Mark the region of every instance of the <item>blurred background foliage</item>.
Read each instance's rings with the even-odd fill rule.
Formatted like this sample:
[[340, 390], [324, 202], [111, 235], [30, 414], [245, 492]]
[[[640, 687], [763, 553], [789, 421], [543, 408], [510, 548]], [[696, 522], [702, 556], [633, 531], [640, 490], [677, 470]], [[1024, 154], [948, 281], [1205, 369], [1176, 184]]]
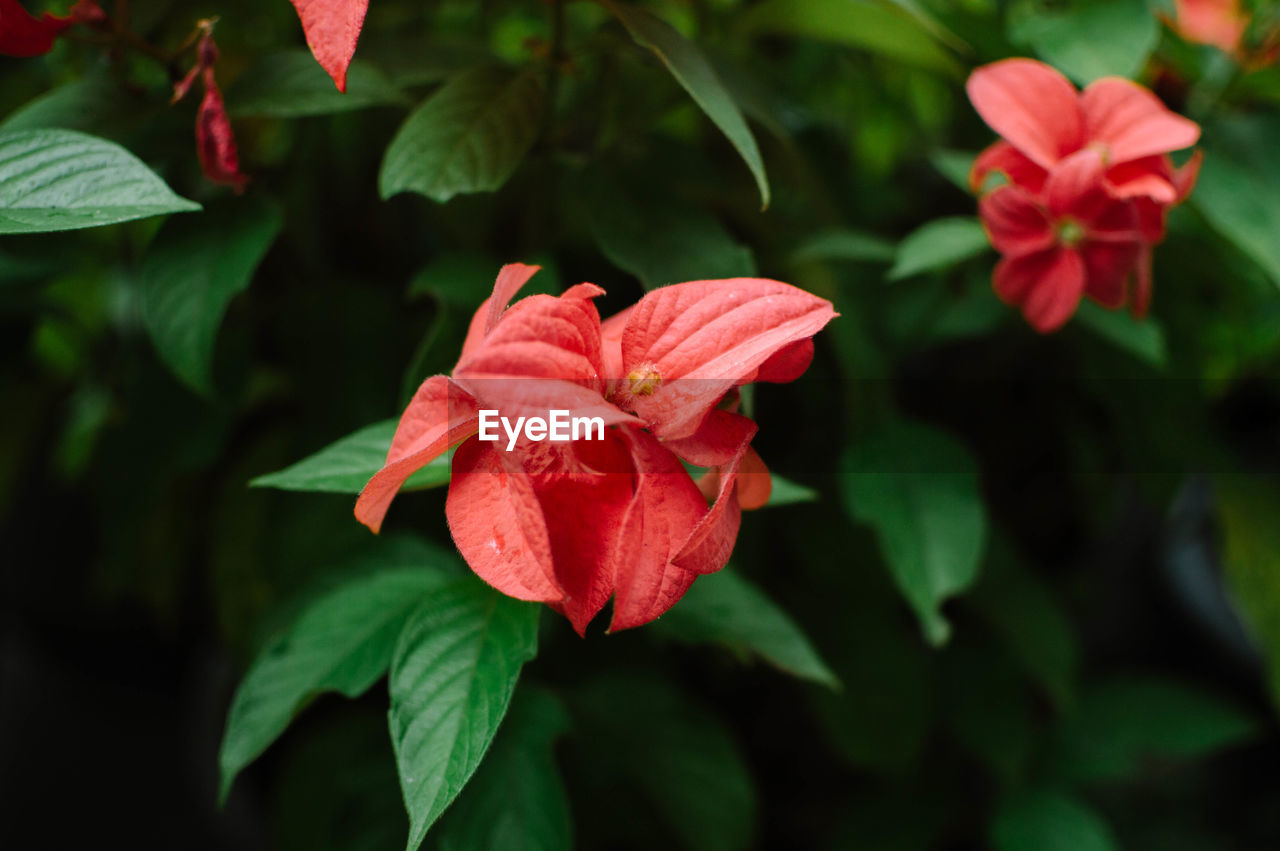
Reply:
[[[468, 320], [503, 261], [542, 263], [535, 285], [553, 291], [583, 279], [606, 287], [605, 314], [661, 283], [755, 273], [831, 298], [842, 315], [818, 340], [818, 357], [804, 381], [756, 391], [757, 447], [776, 472], [817, 493], [817, 500], [747, 515], [729, 575], [702, 580], [669, 617], [645, 629], [582, 640], [549, 616], [506, 723], [471, 785], [426, 840], [443, 848], [528, 847], [1167, 849], [1280, 848], [1280, 532], [1280, 113], [1280, 65], [1253, 64], [1180, 38], [1165, 23], [1171, 3], [965, 0], [661, 0], [644, 6], [700, 51], [752, 128], [771, 201], [732, 143], [604, 5], [527, 0], [373, 0], [345, 97], [306, 54], [295, 12], [285, 0], [132, 1], [132, 28], [157, 45], [177, 45], [199, 17], [218, 15], [219, 75], [251, 185], [242, 197], [203, 182], [192, 146], [193, 104], [168, 106], [170, 75], [149, 58], [65, 39], [44, 59], [0, 59], [0, 131], [71, 128], [122, 144], [205, 211], [76, 232], [0, 238], [0, 509], [5, 567], [0, 628], [0, 778], [8, 833], [50, 848], [77, 842], [66, 821], [139, 847], [373, 849], [402, 847], [407, 827], [386, 730], [384, 693], [317, 699], [217, 807], [217, 750], [230, 695], [252, 657], [312, 594], [402, 556], [416, 534], [449, 548], [441, 489], [402, 497], [381, 540], [351, 520], [352, 497], [247, 486], [399, 411], [421, 378], [451, 368]], [[1204, 127], [1204, 178], [1156, 254], [1154, 316], [1143, 322], [1087, 306], [1062, 333], [1040, 338], [990, 291], [992, 260], [963, 177], [970, 157], [993, 139], [962, 94], [968, 68], [1009, 55], [1038, 55], [1082, 84], [1107, 73], [1136, 77]], [[501, 127], [514, 133], [484, 191], [412, 184], [422, 159], [392, 143], [417, 106], [465, 73], [527, 78]], [[1252, 3], [1251, 44], [1266, 44], [1280, 26], [1274, 3]], [[766, 608], [784, 637], [757, 647], [740, 623]], [[915, 463], [939, 476], [886, 477]], [[775, 666], [838, 686], [785, 678]]]

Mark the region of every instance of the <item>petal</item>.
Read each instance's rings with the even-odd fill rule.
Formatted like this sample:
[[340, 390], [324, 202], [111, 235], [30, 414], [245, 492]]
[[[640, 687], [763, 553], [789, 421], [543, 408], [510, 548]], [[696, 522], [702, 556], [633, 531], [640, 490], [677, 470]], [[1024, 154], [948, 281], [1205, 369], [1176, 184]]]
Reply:
[[752, 420], [739, 414], [714, 408], [705, 418], [695, 433], [686, 438], [670, 439], [663, 442], [664, 446], [681, 458], [698, 467], [716, 467], [730, 463], [757, 432], [758, 428]]
[[1132, 314], [1138, 318], [1142, 318], [1147, 314], [1152, 297], [1153, 283], [1152, 270], [1153, 250], [1150, 244], [1141, 247], [1136, 263], [1134, 292], [1131, 307]]
[[1232, 53], [1239, 49], [1248, 27], [1249, 19], [1240, 6], [1239, 0], [1175, 0], [1176, 14], [1176, 31], [1187, 41], [1214, 46], [1228, 53]]
[[1015, 57], [977, 68], [970, 76], [966, 86], [969, 97], [977, 111], [989, 126], [1037, 165], [1047, 169], [1084, 144], [1084, 124], [1075, 87], [1060, 73], [1042, 62]]
[[238, 193], [243, 191], [250, 179], [240, 171], [237, 146], [221, 93], [215, 80], [212, 68], [207, 68], [204, 72], [205, 93], [198, 110], [196, 132], [197, 150], [203, 173], [210, 182], [231, 187]]
[[769, 471], [763, 460], [753, 448], [749, 447], [738, 470], [736, 486], [738, 502], [744, 510], [753, 510], [763, 507], [768, 503], [772, 490], [772, 483]]
[[754, 430], [745, 435], [730, 461], [719, 467], [718, 492], [710, 510], [701, 518], [673, 559], [676, 565], [698, 574], [712, 573], [723, 568], [732, 553], [740, 523], [741, 507], [737, 495], [737, 477], [744, 458], [750, 448], [750, 441], [754, 434]]
[[503, 265], [495, 282], [493, 293], [478, 308], [471, 321], [463, 344], [460, 360], [464, 359], [476, 349], [484, 338], [497, 324], [512, 299], [516, 294], [542, 267], [516, 263]]
[[779, 350], [760, 366], [753, 380], [757, 382], [780, 383], [789, 383], [801, 377], [811, 364], [815, 353], [813, 338], [807, 338], [790, 344]]
[[683, 283], [651, 291], [633, 308], [622, 337], [623, 370], [654, 375], [661, 381], [652, 395], [632, 396], [625, 382], [621, 388], [626, 404], [644, 419], [659, 438], [689, 436], [707, 413], [738, 382], [754, 374], [769, 358], [792, 343], [812, 337], [836, 315], [830, 302], [784, 283], [762, 279], [740, 278]]
[[18, 0], [0, 0], [0, 55], [23, 58], [29, 58], [44, 55], [52, 49], [55, 39], [75, 22], [72, 17], [58, 17], [46, 12], [39, 18], [32, 16]]
[[1054, 330], [1066, 322], [1076, 310], [1084, 289], [1085, 273], [1083, 261], [1077, 251], [1065, 249], [1051, 249], [1040, 253], [1016, 258], [1007, 258], [997, 264], [994, 281], [997, 294], [1007, 302], [1020, 306], [1028, 322], [1043, 334]]
[[459, 442], [474, 434], [477, 429], [477, 412], [474, 400], [460, 388], [444, 376], [433, 376], [423, 383], [401, 417], [384, 467], [373, 476], [361, 492], [355, 507], [355, 517], [374, 532], [378, 532], [391, 502], [404, 482], [415, 472]]
[[609, 431], [606, 441], [573, 443], [581, 460], [586, 462], [581, 471], [531, 476], [548, 532], [556, 580], [567, 596], [552, 606], [567, 617], [580, 635], [613, 594], [618, 567], [619, 546], [635, 491], [635, 473], [628, 444], [616, 431]]
[[452, 538], [466, 562], [481, 579], [508, 596], [530, 601], [557, 602], [565, 599], [566, 594], [555, 578], [550, 538], [539, 501], [534, 491], [531, 478], [520, 469], [517, 454], [495, 449], [473, 437], [460, 446], [453, 460], [452, 478], [446, 502], [446, 515]]
[[300, 18], [308, 45], [317, 61], [331, 77], [340, 92], [345, 92], [347, 72], [355, 52], [368, 7], [368, 0], [291, 0]]
[[[1136, 230], [1140, 240], [1150, 244], [1156, 244], [1162, 241], [1165, 236], [1168, 206], [1145, 197], [1134, 199], [1131, 204], [1134, 223], [1131, 228]], [[1131, 235], [1125, 235], [1125, 241], [1131, 241]]]
[[1108, 165], [1114, 165], [1152, 155], [1165, 153], [1193, 146], [1199, 137], [1200, 129], [1196, 123], [1171, 111], [1149, 90], [1131, 81], [1114, 76], [1096, 81], [1086, 88], [1081, 98], [1089, 141], [1106, 144]]
[[707, 503], [677, 458], [650, 434], [638, 429], [625, 428], [618, 431], [628, 442], [636, 470], [637, 486], [618, 543], [616, 586], [611, 632], [644, 624], [660, 616], [680, 599], [696, 577], [694, 573], [672, 563], [676, 548], [684, 542], [707, 511]]
[[1106, 190], [1103, 179], [1104, 169], [1102, 157], [1096, 149], [1084, 149], [1070, 156], [1052, 170], [1045, 187], [1045, 199], [1050, 215], [1055, 218], [1069, 216], [1083, 223], [1091, 223], [1106, 211], [1113, 202]]
[[1137, 242], [1124, 243], [1086, 242], [1080, 249], [1086, 272], [1086, 293], [1103, 306], [1114, 309], [1123, 306], [1128, 296], [1128, 281], [1135, 267], [1141, 247]]
[[1144, 197], [1166, 204], [1176, 202], [1178, 193], [1173, 183], [1174, 174], [1168, 155], [1154, 155], [1119, 164], [1108, 169], [1105, 177], [1109, 192], [1113, 197], [1122, 199]]
[[997, 188], [979, 200], [979, 213], [992, 245], [1003, 255], [1019, 256], [1043, 250], [1053, 245], [1055, 239], [1051, 225], [1044, 210], [1027, 192], [1016, 186], [1008, 185]]
[[1047, 177], [1047, 170], [1035, 163], [1008, 142], [1001, 140], [988, 147], [975, 160], [970, 171], [970, 188], [976, 194], [981, 194], [989, 177], [993, 173], [1003, 174], [1008, 182], [1017, 185], [1033, 195], [1039, 194]]
[[602, 322], [601, 330], [603, 374], [606, 380], [606, 396], [612, 396], [619, 382], [625, 378], [622, 360], [622, 337], [634, 305], [610, 317]]
[[1178, 202], [1185, 200], [1193, 190], [1198, 180], [1203, 160], [1203, 151], [1197, 149], [1185, 164], [1174, 171], [1173, 182], [1176, 192]]

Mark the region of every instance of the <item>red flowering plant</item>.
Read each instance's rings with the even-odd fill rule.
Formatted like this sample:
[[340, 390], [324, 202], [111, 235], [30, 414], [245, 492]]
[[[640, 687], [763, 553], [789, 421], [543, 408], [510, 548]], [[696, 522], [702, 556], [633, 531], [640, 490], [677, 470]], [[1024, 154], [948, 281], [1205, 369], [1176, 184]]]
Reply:
[[1185, 199], [1193, 188], [1200, 163], [1198, 154], [1176, 169], [1167, 154], [1192, 146], [1199, 137], [1199, 126], [1167, 109], [1149, 90], [1121, 78], [1102, 78], [1078, 93], [1068, 79], [1050, 66], [1030, 59], [1008, 59], [975, 70], [967, 82], [968, 97], [987, 124], [1004, 138], [977, 156], [969, 176], [973, 190], [983, 192], [992, 174], [999, 173], [1006, 181], [982, 196], [978, 210], [993, 245], [1003, 256], [993, 276], [996, 292], [1003, 300], [1020, 307], [1028, 321], [1040, 332], [1053, 331], [1070, 319], [1085, 294], [1109, 309], [1129, 305], [1136, 316], [1145, 314], [1151, 298], [1151, 250], [1164, 236], [1167, 209]]
[[[506, 307], [538, 267], [512, 263], [501, 270], [490, 298], [476, 311], [453, 375], [427, 378], [403, 413], [384, 466], [364, 487], [354, 513], [376, 533], [396, 492], [409, 477], [452, 446], [457, 446], [446, 508], [452, 538], [475, 573], [498, 590], [518, 599], [545, 602], [567, 617], [579, 634], [613, 596], [612, 631], [643, 625], [667, 611], [699, 577], [725, 566], [737, 536], [741, 510], [763, 506], [770, 492], [769, 473], [750, 445], [757, 426], [736, 410], [737, 388], [754, 381], [790, 382], [804, 372], [813, 356], [812, 337], [836, 315], [830, 302], [773, 280], [747, 279], [690, 282], [656, 289], [631, 308], [602, 323], [592, 302], [604, 290], [581, 283], [557, 297], [536, 294]], [[561, 409], [567, 418], [597, 418], [601, 429], [598, 438], [546, 443], [514, 434], [507, 447], [482, 441], [482, 409], [516, 420]], [[680, 463], [710, 468], [698, 483]]]

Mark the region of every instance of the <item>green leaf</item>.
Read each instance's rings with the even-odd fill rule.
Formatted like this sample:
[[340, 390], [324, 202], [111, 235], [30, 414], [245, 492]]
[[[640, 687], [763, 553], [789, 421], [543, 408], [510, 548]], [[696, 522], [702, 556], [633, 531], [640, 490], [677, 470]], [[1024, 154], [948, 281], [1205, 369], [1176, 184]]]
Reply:
[[230, 710], [220, 752], [221, 783], [220, 796], [224, 801], [237, 774], [258, 756], [285, 730], [294, 716], [317, 694], [334, 690], [348, 697], [358, 697], [386, 672], [403, 625], [432, 589], [449, 578], [449, 574], [422, 564], [408, 566], [387, 567], [345, 582], [311, 601], [294, 621], [263, 648], [237, 689]]
[[1092, 810], [1074, 798], [1045, 790], [1031, 790], [1014, 795], [1001, 803], [992, 826], [992, 847], [997, 851], [1115, 851], [1119, 846], [1106, 822]]
[[200, 209], [199, 205], [178, 196], [153, 172], [120, 145], [77, 132], [65, 130], [26, 130], [0, 132], [0, 234], [50, 232], [102, 226], [141, 218]]
[[741, 18], [741, 27], [750, 34], [781, 34], [829, 42], [875, 53], [910, 65], [954, 75], [961, 74], [961, 67], [916, 18], [900, 9], [879, 0], [767, 0], [751, 7]]
[[1280, 231], [1280, 157], [1271, 143], [1280, 122], [1259, 120], [1244, 126], [1229, 129], [1247, 134], [1234, 145], [1228, 145], [1218, 136], [1206, 139], [1206, 155], [1191, 201], [1217, 231], [1262, 268], [1276, 285], [1280, 287], [1280, 240], [1275, 237]]
[[1138, 319], [1122, 311], [1105, 309], [1093, 302], [1086, 300], [1081, 302], [1076, 317], [1082, 324], [1100, 337], [1155, 367], [1164, 367], [1167, 363], [1167, 349], [1163, 328], [1152, 318]]
[[948, 217], [929, 222], [906, 237], [898, 246], [895, 263], [886, 276], [891, 280], [898, 280], [925, 272], [943, 269], [984, 254], [990, 247], [987, 235], [977, 217]]
[[732, 570], [722, 570], [717, 574], [701, 577], [690, 588], [676, 606], [656, 622], [654, 628], [674, 639], [688, 643], [720, 643], [732, 649], [752, 652], [787, 673], [834, 688], [839, 688], [839, 682], [818, 654], [797, 624], [760, 589]]
[[755, 276], [756, 266], [751, 250], [735, 241], [719, 220], [705, 210], [681, 203], [667, 194], [642, 191], [624, 192], [604, 176], [593, 175], [584, 185], [584, 198], [588, 225], [598, 246], [612, 264], [638, 278], [647, 289], [684, 281]]
[[1077, 712], [1066, 721], [1059, 733], [1053, 768], [1058, 776], [1072, 780], [1121, 780], [1133, 777], [1148, 758], [1194, 760], [1254, 738], [1261, 731], [1257, 720], [1246, 710], [1210, 692], [1175, 681], [1148, 676], [1127, 675], [1096, 684], [1084, 692]]
[[916, 0], [888, 0], [891, 4], [902, 10], [918, 21], [923, 28], [940, 41], [955, 49], [963, 51], [969, 50], [969, 46], [958, 36], [949, 30], [921, 3]]
[[218, 328], [232, 299], [248, 287], [256, 270], [282, 228], [282, 217], [274, 207], [250, 199], [213, 209], [203, 215], [171, 219], [160, 229], [144, 260], [140, 274], [141, 305], [144, 322], [161, 359], [184, 382], [198, 392], [207, 393], [211, 390], [210, 374]]
[[408, 99], [380, 70], [364, 62], [356, 61], [349, 68], [346, 94], [338, 92], [327, 74], [307, 50], [300, 49], [264, 56], [238, 78], [225, 97], [231, 116], [263, 116], [289, 118], [340, 113], [381, 105], [404, 105]]
[[566, 793], [552, 753], [552, 743], [566, 731], [570, 722], [563, 706], [550, 692], [535, 688], [523, 688], [514, 698], [510, 712], [483, 761], [470, 782], [440, 822], [436, 832], [440, 851], [471, 851], [475, 849], [523, 849], [527, 851], [558, 851], [572, 848], [572, 826]]
[[895, 258], [896, 248], [892, 242], [874, 234], [850, 229], [836, 229], [821, 232], [805, 240], [793, 253], [792, 260], [796, 263], [838, 261], [861, 262], [891, 262]]
[[415, 191], [441, 203], [459, 194], [497, 190], [509, 179], [535, 141], [543, 113], [545, 94], [542, 76], [532, 70], [517, 73], [506, 69], [486, 66], [469, 70], [446, 83], [410, 114], [387, 149], [379, 180], [381, 194], [384, 199], [406, 191]]
[[778, 507], [797, 504], [806, 504], [818, 501], [820, 496], [817, 491], [775, 474], [771, 474], [772, 488], [769, 499], [765, 507]]
[[[724, 722], [663, 679], [635, 671], [615, 671], [595, 678], [573, 695], [570, 705], [575, 724], [572, 744], [584, 754], [583, 769], [593, 773], [588, 786], [602, 796], [593, 804], [610, 807], [616, 832], [611, 846], [636, 846], [636, 835], [651, 836], [658, 820], [677, 836], [685, 847], [702, 851], [732, 851], [752, 847], [757, 796], [747, 764]], [[617, 807], [619, 779], [644, 797], [628, 807]], [[639, 847], [670, 847], [670, 840], [664, 835], [639, 842]]]
[[944, 432], [917, 423], [895, 422], [850, 448], [842, 458], [842, 482], [848, 510], [856, 520], [874, 527], [894, 581], [915, 610], [930, 642], [936, 645], [946, 642], [950, 629], [939, 608], [946, 599], [966, 589], [977, 579], [986, 539], [986, 515], [978, 484], [977, 465], [967, 449]]
[[1159, 22], [1148, 8], [1146, 0], [1093, 0], [1093, 2], [1076, 2], [1064, 10], [1050, 11], [1028, 6], [1028, 12], [1012, 22], [1010, 36], [1014, 42], [1030, 44], [1040, 57], [1083, 86], [1105, 76], [1135, 77], [1146, 64], [1159, 39]]
[[1227, 579], [1235, 600], [1264, 656], [1273, 702], [1280, 708], [1280, 528], [1275, 520], [1280, 514], [1280, 496], [1272, 486], [1251, 477], [1223, 475], [1215, 478], [1219, 517], [1223, 534], [1223, 561]]
[[79, 131], [102, 137], [119, 140], [138, 128], [144, 117], [144, 113], [152, 104], [145, 99], [131, 93], [116, 80], [103, 77], [89, 77], [58, 87], [23, 105], [0, 123], [0, 130], [11, 131], [58, 129]]
[[665, 22], [643, 9], [613, 0], [603, 0], [604, 4], [621, 22], [637, 43], [653, 52], [703, 111], [724, 134], [741, 156], [754, 176], [764, 209], [770, 204], [770, 190], [763, 161], [755, 140], [739, 108], [700, 49]]
[[971, 192], [969, 177], [972, 167], [977, 155], [971, 152], [946, 149], [939, 149], [929, 156], [930, 162], [939, 173], [963, 192], [967, 194]]
[[436, 589], [413, 614], [402, 633], [391, 664], [390, 683], [391, 704], [389, 720], [405, 803], [410, 819], [409, 851], [417, 851], [426, 833], [475, 772], [508, 708], [521, 666], [536, 655], [539, 605], [508, 598], [471, 576]]
[[[250, 482], [250, 487], [266, 487], [290, 491], [359, 494], [372, 476], [384, 465], [398, 422], [394, 419], [389, 419], [365, 427], [285, 469], [256, 478]], [[449, 484], [452, 451], [434, 460], [407, 480], [401, 491], [418, 490]]]

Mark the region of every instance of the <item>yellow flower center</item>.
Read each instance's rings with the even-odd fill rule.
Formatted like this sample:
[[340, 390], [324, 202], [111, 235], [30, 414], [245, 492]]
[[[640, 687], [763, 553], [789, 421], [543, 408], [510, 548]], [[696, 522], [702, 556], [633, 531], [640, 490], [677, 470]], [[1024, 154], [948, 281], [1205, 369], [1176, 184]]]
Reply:
[[631, 371], [628, 376], [631, 392], [637, 396], [646, 396], [651, 395], [659, 388], [662, 378], [654, 363], [646, 363]]
[[1064, 218], [1057, 223], [1055, 227], [1057, 242], [1069, 248], [1074, 248], [1082, 242], [1086, 235], [1086, 230], [1083, 225], [1071, 218]]

